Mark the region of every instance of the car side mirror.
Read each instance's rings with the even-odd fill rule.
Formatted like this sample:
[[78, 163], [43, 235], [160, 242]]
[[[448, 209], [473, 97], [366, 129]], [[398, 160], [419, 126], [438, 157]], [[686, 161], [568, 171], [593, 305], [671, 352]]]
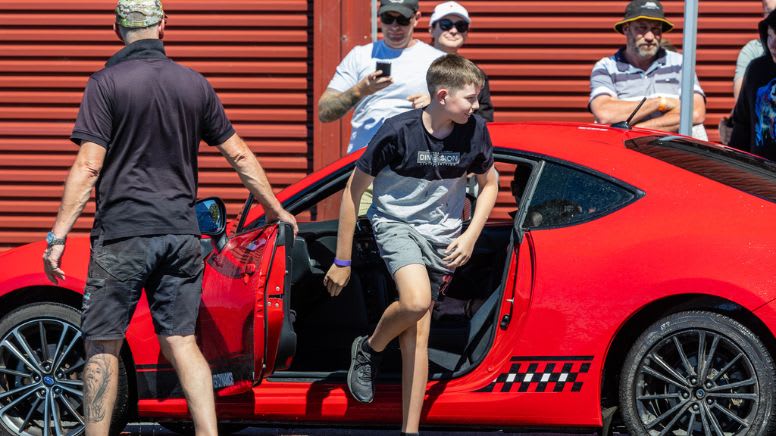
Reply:
[[214, 197], [198, 200], [195, 204], [195, 210], [200, 231], [203, 235], [207, 235], [213, 237], [218, 237], [224, 233], [226, 225], [226, 208], [224, 203], [220, 198]]

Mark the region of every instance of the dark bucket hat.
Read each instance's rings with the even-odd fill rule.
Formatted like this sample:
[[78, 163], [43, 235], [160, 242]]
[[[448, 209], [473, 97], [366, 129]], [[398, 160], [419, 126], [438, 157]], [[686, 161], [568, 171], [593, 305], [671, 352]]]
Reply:
[[619, 33], [623, 34], [622, 26], [627, 23], [641, 19], [653, 20], [661, 22], [663, 32], [668, 32], [673, 29], [674, 25], [665, 18], [663, 7], [659, 0], [632, 0], [626, 8], [624, 18], [614, 25], [614, 29]]

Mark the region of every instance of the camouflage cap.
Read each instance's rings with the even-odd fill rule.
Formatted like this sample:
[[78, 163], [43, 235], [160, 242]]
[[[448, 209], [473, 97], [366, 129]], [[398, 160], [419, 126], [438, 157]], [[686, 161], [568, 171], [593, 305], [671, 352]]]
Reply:
[[[160, 22], [164, 16], [161, 0], [119, 0], [115, 11], [116, 15], [116, 21], [119, 26], [127, 28], [141, 28], [151, 26]], [[141, 14], [144, 18], [139, 19]]]

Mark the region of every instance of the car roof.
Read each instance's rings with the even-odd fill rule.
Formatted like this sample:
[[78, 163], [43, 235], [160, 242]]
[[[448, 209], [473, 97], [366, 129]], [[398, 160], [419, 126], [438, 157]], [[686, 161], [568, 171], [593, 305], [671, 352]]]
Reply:
[[544, 155], [550, 153], [554, 157], [571, 161], [584, 165], [588, 163], [593, 164], [599, 160], [600, 153], [620, 150], [627, 151], [624, 142], [629, 139], [642, 136], [668, 135], [664, 132], [642, 129], [627, 130], [600, 124], [560, 122], [520, 122], [510, 123], [496, 122], [488, 125], [493, 145], [497, 147], [512, 148]]
[[[698, 186], [707, 186], [715, 190], [719, 182], [752, 195], [746, 197], [756, 202], [767, 200], [771, 209], [776, 201], [776, 164], [759, 157], [719, 144], [703, 141], [669, 132], [638, 128], [628, 129], [597, 124], [558, 122], [532, 122], [528, 123], [491, 123], [489, 129], [493, 145], [498, 148], [512, 149], [569, 162], [575, 165], [586, 167], [615, 178], [647, 192], [665, 192], [681, 179], [684, 187], [696, 187], [687, 191], [687, 198], [697, 199]], [[696, 152], [684, 152], [684, 157], [672, 156], [672, 148], [677, 146], [692, 149]], [[713, 159], [700, 164], [704, 160], [688, 157], [697, 152], [699, 156], [728, 156], [719, 160]], [[747, 166], [740, 162], [749, 162], [748, 170], [741, 170], [737, 165]]]
[[[587, 167], [639, 187], [650, 184], [655, 178], [651, 176], [657, 168], [670, 172], [683, 170], [652, 158], [630, 149], [626, 145], [626, 141], [640, 137], [673, 136], [673, 134], [661, 131], [637, 128], [629, 130], [600, 124], [561, 122], [519, 122], [515, 123], [492, 123], [488, 125], [492, 142], [495, 147], [507, 148], [549, 157]], [[721, 146], [709, 143], [710, 147]]]

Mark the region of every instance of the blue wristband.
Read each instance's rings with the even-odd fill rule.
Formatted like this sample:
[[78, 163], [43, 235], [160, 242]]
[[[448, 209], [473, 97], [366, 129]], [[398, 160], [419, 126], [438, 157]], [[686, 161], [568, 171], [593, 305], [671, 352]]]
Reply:
[[339, 267], [347, 267], [351, 266], [352, 262], [351, 260], [343, 260], [337, 259], [336, 256], [333, 263], [335, 263], [333, 264]]

